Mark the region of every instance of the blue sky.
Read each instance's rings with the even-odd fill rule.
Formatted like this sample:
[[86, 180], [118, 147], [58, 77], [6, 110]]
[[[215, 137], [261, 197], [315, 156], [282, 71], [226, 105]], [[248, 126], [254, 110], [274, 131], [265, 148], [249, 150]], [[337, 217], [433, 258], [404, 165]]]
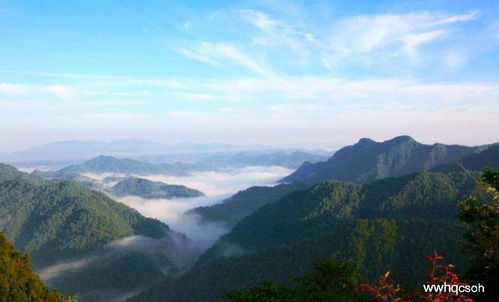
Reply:
[[495, 1], [279, 1], [0, 1], [0, 151], [11, 151], [46, 142], [71, 139], [104, 141], [134, 138], [169, 143], [185, 141], [247, 143], [333, 148], [367, 137], [382, 140], [401, 134], [408, 134], [423, 142], [478, 144], [498, 141], [497, 118], [499, 110], [499, 4]]

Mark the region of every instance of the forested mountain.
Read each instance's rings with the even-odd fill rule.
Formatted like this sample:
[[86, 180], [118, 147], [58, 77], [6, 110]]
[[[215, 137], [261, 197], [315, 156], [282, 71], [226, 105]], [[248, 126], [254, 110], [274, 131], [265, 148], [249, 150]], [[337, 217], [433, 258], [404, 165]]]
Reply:
[[29, 257], [18, 252], [9, 242], [2, 232], [0, 232], [0, 301], [5, 302], [23, 302], [27, 301], [48, 302], [61, 302], [65, 300], [62, 294], [56, 291], [47, 289], [39, 277], [35, 274], [31, 270]]
[[156, 182], [145, 179], [133, 177], [129, 177], [120, 181], [112, 187], [113, 193], [119, 196], [123, 196], [127, 195], [138, 196], [145, 198], [188, 198], [204, 196], [203, 192], [181, 185], [173, 185], [160, 182]]
[[291, 184], [283, 184], [272, 187], [260, 186], [255, 186], [239, 192], [221, 203], [209, 206], [195, 208], [189, 212], [191, 213], [198, 214], [203, 222], [210, 222], [223, 223], [227, 228], [232, 228], [243, 218], [251, 214], [264, 205], [275, 201], [287, 194], [294, 191], [304, 189], [310, 186], [309, 184], [297, 183], [293, 183]]
[[331, 256], [338, 259], [350, 258], [359, 265], [359, 270], [366, 278], [373, 278], [383, 273], [388, 263], [391, 270], [401, 272], [398, 279], [414, 286], [424, 275], [419, 268], [424, 265], [425, 257], [433, 248], [437, 248], [452, 263], [460, 268], [464, 267], [464, 259], [459, 251], [458, 242], [464, 228], [457, 218], [457, 203], [475, 190], [475, 179], [466, 173], [445, 174], [425, 172], [397, 178], [389, 178], [365, 185], [338, 182], [332, 181], [319, 184], [309, 189], [292, 192], [241, 220], [231, 232], [223, 237], [203, 255], [193, 269], [178, 279], [167, 279], [129, 301], [135, 302], [144, 301], [226, 301], [222, 294], [222, 289], [251, 285], [262, 279], [269, 278], [285, 281], [291, 276], [308, 272], [312, 269], [311, 262]]
[[[306, 162], [302, 167], [282, 181], [297, 181], [295, 183], [273, 187], [253, 187], [238, 193], [219, 204], [197, 208], [191, 211], [199, 215], [204, 221], [217, 222], [222, 222], [231, 228], [241, 219], [255, 211], [263, 205], [270, 203], [290, 192], [310, 186], [318, 180], [337, 179], [347, 181], [364, 182], [393, 175], [402, 175], [425, 170], [441, 162], [453, 161], [452, 163], [434, 167], [431, 171], [463, 171], [457, 163], [461, 161], [468, 170], [482, 170], [486, 165], [499, 166], [499, 144], [488, 147], [477, 147], [449, 146], [437, 144], [431, 146], [419, 144], [409, 137], [402, 136], [383, 143], [377, 143], [367, 139], [361, 139], [356, 145], [344, 148], [339, 151], [327, 162], [321, 162], [314, 164]], [[376, 157], [370, 164], [364, 162], [368, 168], [359, 168], [358, 160], [370, 153], [372, 158]], [[462, 153], [470, 155], [461, 157]]]
[[336, 152], [328, 161], [313, 164], [305, 163], [295, 172], [280, 181], [285, 182], [293, 182], [298, 181], [302, 182], [317, 183], [332, 179], [364, 183], [388, 177], [396, 177], [430, 169], [436, 166], [452, 163], [463, 157], [484, 150], [485, 146], [471, 147], [439, 144], [427, 145], [419, 143], [408, 136], [400, 136], [380, 143], [366, 138], [361, 139], [354, 145], [345, 147]]
[[[136, 263], [154, 262], [156, 266], [149, 266], [148, 274], [158, 279], [162, 274], [158, 267], [163, 271], [178, 271], [183, 264], [178, 262], [177, 248], [183, 244], [187, 245], [186, 239], [170, 230], [168, 226], [156, 220], [144, 217], [135, 210], [113, 200], [102, 193], [91, 190], [82, 185], [72, 182], [60, 182], [44, 180], [19, 171], [6, 165], [0, 165], [0, 228], [18, 249], [32, 257], [34, 268], [41, 271], [50, 272], [52, 267], [57, 271], [66, 266], [73, 267], [85, 266], [86, 262], [99, 263], [100, 278], [93, 280], [103, 286], [124, 286], [107, 282], [116, 271], [111, 263], [101, 261], [101, 254], [118, 262], [121, 257], [129, 257], [130, 252], [140, 256], [133, 258], [135, 263], [122, 262], [121, 270], [132, 275], [136, 272], [144, 273], [144, 269]], [[84, 292], [86, 286], [76, 271], [75, 274], [63, 274], [62, 280], [72, 287], [59, 286], [60, 289], [69, 294], [79, 293], [83, 301], [99, 301], [91, 299], [86, 300]], [[133, 248], [135, 241], [124, 241], [119, 244], [113, 244], [115, 240], [126, 238], [136, 238], [132, 236], [149, 239], [145, 242], [161, 246], [161, 252], [153, 259], [147, 254]], [[139, 278], [129, 290], [138, 290], [153, 282], [141, 283]], [[52, 276], [49, 284], [61, 284]], [[146, 244], [141, 240], [141, 245]]]

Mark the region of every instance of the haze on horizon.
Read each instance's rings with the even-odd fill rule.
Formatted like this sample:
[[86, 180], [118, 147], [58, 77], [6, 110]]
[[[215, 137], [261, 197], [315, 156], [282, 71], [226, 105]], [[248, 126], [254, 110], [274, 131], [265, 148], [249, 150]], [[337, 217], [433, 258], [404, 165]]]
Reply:
[[20, 0], [0, 3], [0, 152], [17, 151], [35, 145], [65, 140], [111, 141], [125, 139], [137, 139], [171, 144], [185, 141], [298, 146], [312, 148], [340, 147], [366, 136], [379, 141], [406, 133], [421, 142], [475, 145], [499, 141], [496, 124], [499, 113], [499, 76], [497, 69], [499, 58], [499, 3], [485, 0], [469, 1], [350, 1], [216, 1], [90, 1], [50, 2]]

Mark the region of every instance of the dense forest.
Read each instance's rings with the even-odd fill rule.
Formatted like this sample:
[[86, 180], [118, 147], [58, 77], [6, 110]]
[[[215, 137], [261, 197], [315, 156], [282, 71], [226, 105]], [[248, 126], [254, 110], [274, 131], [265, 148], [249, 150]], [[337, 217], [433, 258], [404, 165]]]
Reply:
[[[68, 294], [83, 293], [87, 290], [95, 291], [101, 288], [120, 290], [139, 290], [163, 277], [165, 273], [182, 270], [183, 256], [177, 254], [177, 247], [189, 244], [185, 237], [172, 231], [167, 225], [157, 220], [144, 217], [135, 210], [113, 200], [102, 193], [91, 190], [85, 186], [74, 182], [45, 180], [28, 174], [6, 165], [0, 165], [0, 229], [13, 243], [16, 248], [31, 256], [33, 267], [42, 272], [68, 264], [82, 262], [87, 263], [86, 269], [72, 273], [56, 274], [48, 280], [49, 285], [56, 286]], [[124, 238], [131, 238], [131, 243], [123, 247], [111, 243]], [[149, 249], [140, 246], [145, 244], [152, 245]], [[124, 278], [115, 278], [119, 271]], [[87, 301], [101, 301], [89, 297]], [[134, 282], [130, 283], [130, 278], [134, 278]]]
[[225, 200], [221, 203], [210, 206], [200, 207], [194, 209], [189, 212], [200, 215], [203, 222], [215, 222], [222, 223], [228, 227], [232, 228], [243, 218], [251, 214], [263, 205], [274, 202], [288, 193], [309, 187], [311, 185], [300, 183], [295, 183], [291, 184], [282, 184], [272, 187], [254, 186], [239, 192]]
[[231, 232], [223, 237], [201, 257], [195, 267], [178, 279], [164, 281], [130, 301], [160, 301], [182, 297], [177, 301], [225, 301], [222, 290], [255, 284], [262, 279], [271, 278], [285, 283], [290, 277], [312, 272], [312, 261], [331, 257], [335, 260], [349, 259], [357, 265], [357, 273], [368, 279], [375, 278], [383, 272], [388, 264], [392, 270], [398, 272], [396, 277], [408, 287], [413, 288], [425, 278], [425, 257], [437, 246], [442, 254], [462, 271], [466, 264], [459, 247], [459, 241], [466, 227], [458, 218], [458, 203], [476, 190], [475, 179], [478, 175], [463, 172], [446, 174], [424, 172], [398, 178], [390, 178], [364, 185], [331, 181], [316, 185], [309, 189], [300, 190], [290, 193], [241, 220]]
[[19, 253], [11, 244], [1, 231], [0, 234], [0, 302], [24, 302], [28, 301], [39, 302], [55, 302], [72, 301], [66, 299], [62, 294], [57, 291], [48, 289], [37, 275], [33, 273], [31, 269], [29, 256]]

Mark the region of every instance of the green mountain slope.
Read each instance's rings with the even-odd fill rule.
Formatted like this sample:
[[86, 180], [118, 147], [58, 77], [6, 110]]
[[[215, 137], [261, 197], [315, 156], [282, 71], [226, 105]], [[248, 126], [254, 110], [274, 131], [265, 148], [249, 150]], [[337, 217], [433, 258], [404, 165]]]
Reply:
[[231, 232], [223, 237], [201, 257], [193, 269], [178, 279], [168, 279], [130, 300], [134, 302], [145, 301], [225, 301], [221, 294], [222, 289], [251, 285], [264, 278], [275, 278], [285, 282], [289, 277], [311, 271], [311, 262], [331, 255], [339, 259], [350, 258], [359, 264], [361, 274], [373, 279], [387, 269], [402, 272], [398, 279], [415, 286], [424, 277], [419, 268], [424, 266], [425, 256], [435, 247], [450, 261], [462, 269], [465, 261], [457, 245], [464, 228], [457, 218], [457, 203], [475, 189], [474, 179], [465, 173], [420, 173], [398, 178], [388, 178], [368, 185], [334, 182], [321, 183], [309, 189], [289, 193], [277, 201], [264, 206], [254, 213], [241, 220]]
[[299, 183], [294, 183], [292, 184], [283, 184], [272, 187], [256, 186], [239, 192], [221, 203], [210, 206], [200, 207], [191, 210], [191, 212], [199, 215], [204, 222], [209, 222], [224, 223], [227, 227], [232, 228], [243, 218], [251, 214], [264, 205], [275, 201], [287, 194], [294, 191], [308, 188], [311, 185]]
[[[62, 271], [47, 279], [49, 285], [56, 285], [65, 293], [77, 296], [80, 301], [102, 301], [91, 298], [86, 291], [103, 290], [118, 290], [123, 287], [137, 291], [155, 282], [166, 273], [175, 273], [183, 269], [184, 262], [177, 249], [188, 243], [186, 238], [171, 231], [168, 226], [156, 220], [144, 217], [136, 211], [111, 199], [102, 193], [91, 190], [80, 184], [72, 182], [59, 182], [43, 180], [2, 165], [0, 172], [0, 228], [19, 250], [30, 255], [35, 269], [41, 272]], [[117, 277], [113, 274], [121, 272], [123, 276], [147, 275], [143, 278], [135, 278], [134, 286], [112, 282]], [[96, 276], [92, 288], [87, 281], [89, 275]], [[139, 242], [125, 239], [138, 237], [144, 239]], [[116, 265], [116, 260], [121, 263], [119, 271]], [[69, 271], [63, 267], [78, 268]], [[86, 270], [87, 275], [78, 273]], [[162, 248], [151, 248], [158, 245]]]
[[446, 145], [442, 144], [426, 145], [417, 142], [409, 136], [401, 136], [380, 143], [364, 138], [354, 145], [342, 148], [338, 151], [327, 161], [314, 164], [306, 163], [292, 174], [282, 179], [282, 182], [293, 182], [297, 181], [313, 183], [317, 183], [332, 179], [364, 183], [388, 177], [396, 177], [422, 171], [428, 170], [436, 166], [451, 163], [467, 155], [481, 151], [485, 147], [470, 147], [455, 145]]
[[0, 209], [1, 229], [14, 243], [16, 247], [32, 256], [35, 267], [37, 267], [68, 258], [80, 256], [93, 250], [97, 247], [119, 238], [134, 235], [143, 235], [157, 237], [165, 236], [169, 230], [167, 226], [155, 220], [146, 218], [134, 210], [112, 200], [101, 193], [90, 190], [78, 184], [69, 182], [49, 183], [39, 184], [32, 180], [19, 178], [5, 181], [0, 183]]
[[113, 193], [119, 196], [131, 195], [146, 198], [188, 198], [204, 196], [204, 194], [198, 190], [192, 189], [182, 185], [171, 185], [160, 182], [156, 182], [145, 179], [133, 177], [130, 177], [120, 181], [112, 187]]
[[47, 289], [39, 277], [35, 274], [31, 270], [29, 257], [20, 253], [12, 246], [3, 233], [0, 232], [0, 301], [5, 302], [23, 302], [27, 301], [46, 302], [61, 302], [65, 300], [63, 296], [56, 291], [51, 291]]

